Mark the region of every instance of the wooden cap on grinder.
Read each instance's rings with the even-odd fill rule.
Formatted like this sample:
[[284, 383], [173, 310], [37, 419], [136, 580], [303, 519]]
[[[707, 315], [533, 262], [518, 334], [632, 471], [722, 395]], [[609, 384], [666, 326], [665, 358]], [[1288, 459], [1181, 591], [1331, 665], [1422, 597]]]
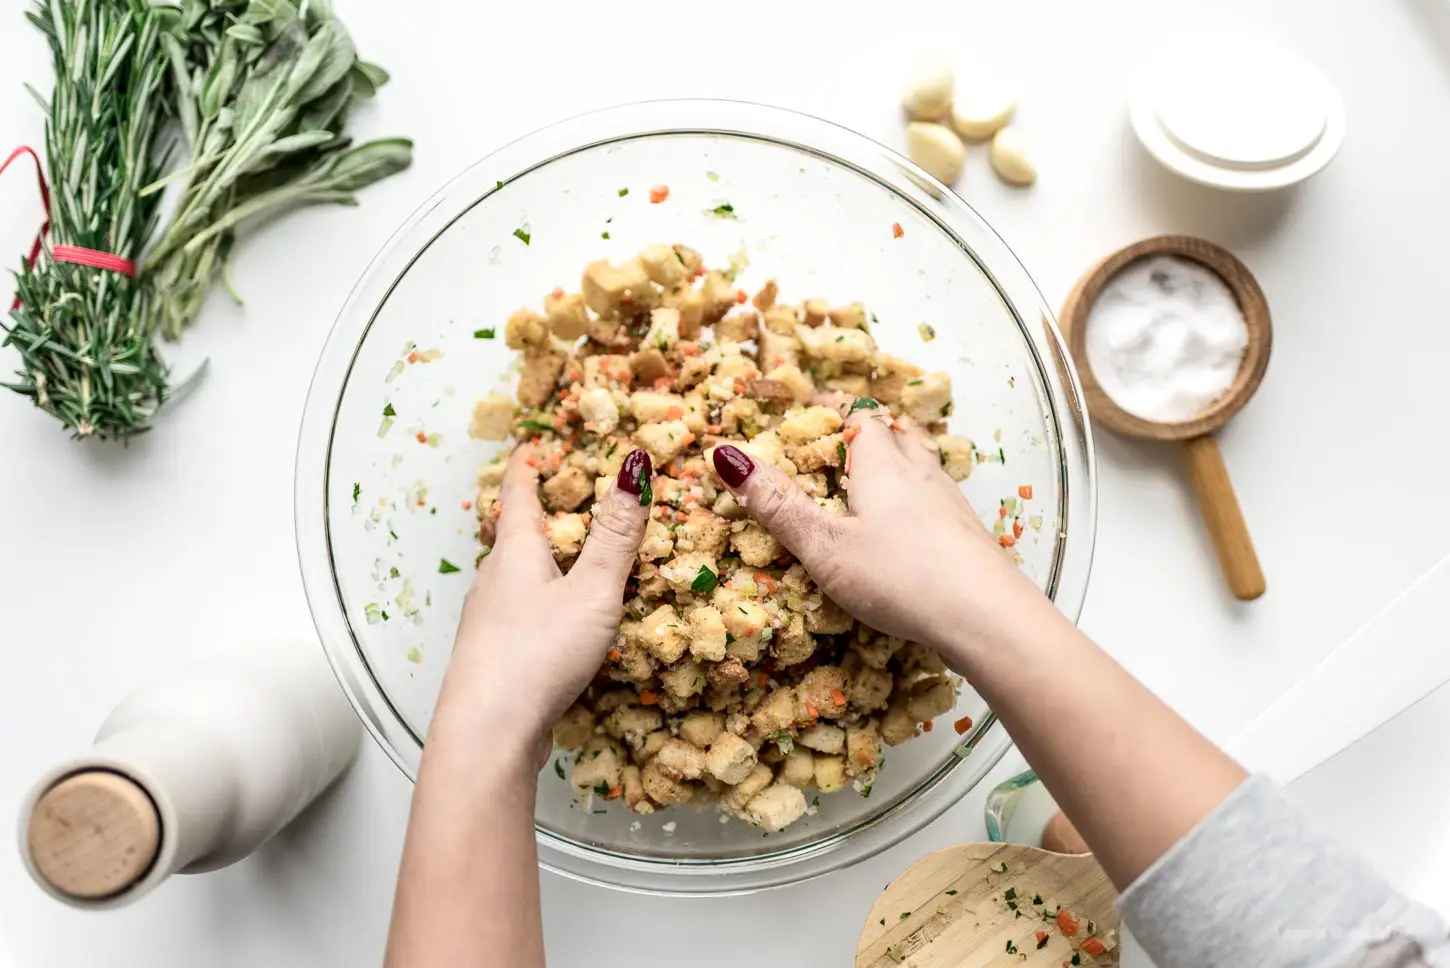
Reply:
[[36, 802], [27, 827], [27, 848], [37, 873], [57, 891], [80, 899], [97, 900], [119, 895], [145, 877], [158, 856], [161, 840], [161, 823], [157, 808], [145, 789], [125, 775], [96, 768], [73, 774], [56, 782]]

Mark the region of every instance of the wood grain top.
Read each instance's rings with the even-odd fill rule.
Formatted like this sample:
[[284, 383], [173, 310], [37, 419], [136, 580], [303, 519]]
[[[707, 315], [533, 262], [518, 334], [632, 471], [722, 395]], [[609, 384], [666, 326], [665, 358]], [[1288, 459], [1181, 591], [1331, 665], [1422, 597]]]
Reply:
[[90, 770], [61, 779], [40, 797], [29, 817], [26, 846], [38, 873], [57, 891], [80, 899], [97, 900], [118, 895], [145, 877], [160, 851], [161, 823], [155, 804], [139, 784], [127, 777], [106, 770]]

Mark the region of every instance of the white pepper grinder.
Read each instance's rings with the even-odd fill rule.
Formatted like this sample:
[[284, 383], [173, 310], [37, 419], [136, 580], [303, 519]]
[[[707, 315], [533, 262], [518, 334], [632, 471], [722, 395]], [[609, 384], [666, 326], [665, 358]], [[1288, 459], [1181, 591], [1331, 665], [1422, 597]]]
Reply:
[[173, 873], [197, 873], [224, 867], [245, 857], [288, 824], [341, 774], [356, 755], [362, 730], [317, 645], [293, 642], [261, 645], [224, 653], [145, 687], [127, 698], [106, 717], [91, 749], [50, 769], [29, 792], [20, 812], [20, 850], [28, 870], [41, 887], [62, 901], [83, 908], [117, 907], [136, 901]]

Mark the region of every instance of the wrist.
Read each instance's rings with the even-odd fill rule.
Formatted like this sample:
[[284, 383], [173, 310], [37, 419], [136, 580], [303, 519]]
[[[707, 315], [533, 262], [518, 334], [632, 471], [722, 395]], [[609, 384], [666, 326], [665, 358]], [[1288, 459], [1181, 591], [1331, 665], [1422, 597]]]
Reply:
[[1029, 578], [1003, 559], [974, 576], [970, 594], [954, 596], [950, 606], [942, 611], [935, 628], [935, 641], [930, 643], [950, 667], [972, 679], [981, 669], [984, 659], [1003, 657], [1029, 642], [1042, 637], [1066, 621], [1056, 607]]
[[532, 792], [534, 778], [547, 755], [550, 744], [550, 730], [526, 715], [513, 715], [506, 709], [486, 704], [454, 704], [444, 700], [440, 700], [429, 729], [424, 749], [424, 764], [435, 764], [438, 771], [458, 769], [497, 780], [528, 780], [528, 789]]

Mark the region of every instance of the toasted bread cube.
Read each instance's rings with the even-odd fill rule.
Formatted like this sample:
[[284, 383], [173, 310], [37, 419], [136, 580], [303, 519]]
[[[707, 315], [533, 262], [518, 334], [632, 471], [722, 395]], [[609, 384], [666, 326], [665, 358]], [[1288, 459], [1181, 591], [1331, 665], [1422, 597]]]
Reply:
[[546, 507], [554, 511], [573, 511], [594, 494], [593, 482], [587, 474], [578, 467], [568, 466], [545, 482], [543, 486]]
[[784, 549], [780, 542], [757, 524], [752, 522], [744, 529], [731, 535], [730, 544], [737, 552], [744, 563], [752, 567], [764, 567], [780, 556]]
[[664, 307], [650, 310], [650, 327], [641, 343], [642, 347], [656, 348], [665, 353], [669, 353], [677, 347], [681, 337], [681, 312], [677, 309]]
[[846, 688], [846, 694], [851, 705], [859, 709], [869, 711], [884, 708], [889, 700], [893, 685], [893, 677], [883, 669], [873, 668], [864, 664], [849, 676]]
[[814, 759], [814, 778], [815, 786], [825, 793], [833, 792], [844, 788], [847, 782], [844, 758], [840, 756], [830, 755], [816, 755]]
[[726, 311], [737, 304], [737, 291], [732, 281], [722, 270], [711, 270], [706, 275], [699, 291], [703, 302], [702, 321], [706, 324], [713, 324], [722, 318]]
[[834, 433], [809, 442], [788, 447], [787, 454], [801, 472], [809, 473], [818, 471], [824, 468], [844, 468], [847, 446], [842, 433]]
[[867, 313], [863, 304], [859, 302], [854, 302], [846, 306], [834, 308], [829, 311], [829, 318], [832, 324], [839, 328], [868, 331]]
[[640, 424], [659, 422], [680, 418], [679, 414], [672, 418], [667, 415], [672, 411], [684, 412], [685, 400], [681, 395], [669, 393], [640, 390], [632, 394], [629, 403], [629, 411]]
[[667, 378], [670, 374], [670, 366], [662, 350], [651, 345], [645, 345], [629, 357], [631, 369], [639, 386], [652, 386], [658, 380]]
[[729, 313], [714, 325], [714, 334], [717, 341], [740, 343], [757, 338], [760, 330], [760, 317], [754, 309], [743, 308]]
[[587, 528], [580, 514], [574, 513], [564, 513], [554, 515], [546, 520], [545, 525], [546, 538], [556, 559], [567, 559], [577, 555], [587, 534]]
[[805, 630], [803, 618], [799, 615], [792, 615], [789, 622], [778, 630], [772, 641], [772, 648], [777, 666], [781, 668], [786, 668], [803, 662], [814, 653], [815, 645], [813, 637]]
[[906, 711], [911, 718], [919, 722], [925, 722], [951, 710], [956, 705], [956, 694], [951, 682], [945, 679], [926, 679], [913, 685], [906, 704]]
[[806, 355], [814, 359], [843, 363], [865, 362], [870, 360], [875, 351], [875, 344], [869, 333], [858, 329], [843, 329], [830, 324], [816, 328], [801, 328], [796, 332]]
[[854, 623], [849, 614], [830, 598], [823, 596], [821, 608], [806, 612], [805, 623], [807, 631], [817, 634], [837, 634], [849, 631]]
[[666, 741], [655, 757], [662, 768], [674, 777], [692, 780], [699, 779], [704, 772], [706, 756], [705, 752], [688, 741], [677, 738], [671, 738]]
[[724, 717], [721, 713], [702, 710], [695, 710], [685, 714], [680, 723], [679, 734], [681, 738], [702, 749], [708, 749], [718, 738], [724, 730]]
[[627, 742], [633, 746], [642, 744], [646, 736], [661, 731], [663, 716], [658, 709], [635, 705], [625, 705], [612, 710], [605, 718], [603, 725], [607, 734], [613, 738]]
[[721, 609], [722, 618], [727, 631], [733, 639], [727, 646], [728, 653], [748, 662], [758, 657], [762, 642], [762, 631], [769, 627], [769, 616], [760, 605], [752, 601], [740, 600], [730, 607]]
[[505, 329], [505, 340], [508, 347], [514, 350], [522, 350], [528, 347], [537, 347], [547, 345], [550, 333], [547, 318], [529, 309], [519, 309], [508, 318]]
[[699, 606], [690, 610], [688, 615], [690, 642], [689, 648], [692, 655], [701, 661], [718, 662], [724, 660], [727, 654], [726, 648], [726, 629], [720, 611], [712, 606]]
[[698, 508], [688, 512], [686, 521], [680, 524], [675, 534], [676, 547], [681, 551], [697, 551], [717, 558], [726, 548], [730, 535], [730, 522], [708, 510]]
[[652, 518], [647, 521], [645, 538], [641, 544], [639, 552], [640, 559], [644, 561], [664, 559], [673, 555], [673, 537], [667, 526], [656, 519]]
[[692, 785], [680, 778], [670, 775], [670, 771], [664, 768], [655, 757], [646, 762], [641, 771], [641, 782], [646, 793], [653, 801], [663, 806], [677, 805], [689, 802], [693, 795]]
[[846, 730], [845, 768], [848, 776], [857, 776], [875, 770], [880, 763], [881, 745], [877, 724], [869, 719], [865, 724], [851, 727]]
[[763, 330], [758, 338], [760, 368], [765, 372], [770, 372], [784, 366], [800, 366], [802, 342], [793, 333], [779, 334], [767, 328]]
[[670, 605], [661, 605], [642, 620], [642, 632], [644, 645], [657, 659], [666, 664], [671, 664], [679, 660], [687, 650], [689, 642], [684, 623]]
[[963, 481], [970, 477], [974, 464], [975, 444], [970, 440], [959, 436], [941, 435], [936, 438], [940, 460], [944, 471], [955, 481]]
[[805, 814], [806, 801], [800, 789], [789, 784], [775, 783], [751, 799], [745, 806], [745, 818], [755, 826], [770, 830], [782, 830]]
[[557, 338], [572, 342], [587, 332], [590, 320], [583, 295], [579, 293], [565, 293], [561, 288], [552, 292], [545, 297], [545, 312], [548, 318], [548, 325]]
[[509, 438], [515, 407], [512, 399], [502, 394], [492, 393], [476, 401], [468, 431], [471, 438], [493, 441], [503, 441]]
[[843, 420], [839, 412], [833, 408], [822, 406], [812, 406], [800, 411], [788, 414], [779, 428], [780, 437], [785, 443], [798, 445], [807, 443], [837, 432], [842, 428]]
[[601, 317], [613, 317], [643, 313], [658, 303], [659, 293], [651, 284], [647, 273], [640, 260], [632, 259], [614, 267], [606, 260], [599, 260], [587, 266], [583, 274], [581, 286], [583, 297], [588, 307]]
[[635, 440], [650, 453], [656, 467], [661, 467], [683, 452], [688, 445], [687, 438], [691, 434], [682, 420], [671, 420], [666, 422], [645, 424], [635, 432]]
[[823, 382], [824, 386], [829, 390], [855, 397], [865, 397], [870, 395], [870, 381], [867, 376], [856, 374], [842, 374], [826, 378]]
[[804, 710], [799, 703], [794, 689], [787, 686], [780, 686], [772, 690], [755, 710], [751, 717], [752, 726], [763, 736], [770, 736], [781, 730], [793, 729], [797, 722], [804, 719]]
[[790, 389], [796, 403], [807, 403], [815, 392], [814, 382], [794, 364], [787, 363], [770, 369], [766, 374], [766, 379], [785, 385]]
[[762, 312], [770, 311], [775, 305], [779, 290], [775, 280], [768, 280], [757, 294], [753, 297], [752, 302], [755, 307]]
[[893, 409], [900, 408], [902, 393], [907, 383], [922, 376], [924, 371], [913, 363], [885, 354], [879, 354], [875, 357], [870, 396]]
[[797, 693], [802, 702], [808, 704], [808, 708], [814, 708], [821, 717], [829, 719], [839, 718], [846, 710], [845, 691], [846, 678], [844, 670], [834, 665], [822, 665], [808, 671], [797, 686]]
[[802, 731], [796, 742], [808, 749], [827, 754], [839, 754], [845, 749], [846, 731], [839, 727], [826, 724], [815, 724]]
[[757, 753], [750, 743], [730, 732], [721, 732], [712, 744], [705, 756], [705, 768], [714, 776], [724, 783], [735, 785], [744, 781], [757, 767]]
[[552, 346], [542, 347], [530, 347], [525, 351], [524, 362], [516, 392], [518, 403], [525, 408], [537, 408], [543, 406], [554, 394], [558, 379], [564, 368], [568, 354], [558, 351]]
[[779, 772], [779, 781], [800, 788], [810, 787], [814, 781], [814, 755], [811, 750], [798, 745], [783, 759]]
[[888, 708], [881, 721], [881, 738], [887, 745], [895, 746], [912, 739], [919, 734], [919, 722], [908, 713], [904, 702], [894, 701]]
[[948, 416], [952, 393], [949, 374], [937, 372], [908, 380], [902, 389], [901, 404], [903, 411], [920, 424], [932, 424]]
[[625, 759], [623, 751], [616, 743], [606, 737], [594, 736], [586, 743], [575, 761], [570, 780], [575, 790], [581, 797], [597, 792], [601, 794], [619, 785]]
[[687, 283], [691, 270], [687, 270], [683, 258], [670, 246], [656, 243], [648, 245], [641, 249], [638, 258], [649, 278], [654, 282], [667, 289]]
[[658, 676], [664, 688], [670, 695], [683, 699], [699, 695], [705, 687], [707, 680], [704, 667], [693, 658], [686, 656], [673, 665], [659, 672]]
[[617, 429], [619, 421], [619, 408], [611, 392], [603, 387], [594, 387], [581, 392], [579, 400], [579, 411], [584, 420], [585, 431], [598, 436], [607, 436]]
[[654, 813], [654, 806], [648, 799], [643, 786], [640, 768], [631, 764], [621, 768], [621, 786], [623, 799], [627, 807], [634, 812], [644, 815]]
[[569, 707], [552, 726], [553, 745], [563, 749], [574, 750], [580, 749], [594, 734], [595, 723], [594, 714], [582, 705], [575, 703]]
[[774, 778], [774, 772], [770, 766], [758, 762], [744, 778], [721, 797], [721, 806], [738, 817], [750, 799], [769, 786]]

